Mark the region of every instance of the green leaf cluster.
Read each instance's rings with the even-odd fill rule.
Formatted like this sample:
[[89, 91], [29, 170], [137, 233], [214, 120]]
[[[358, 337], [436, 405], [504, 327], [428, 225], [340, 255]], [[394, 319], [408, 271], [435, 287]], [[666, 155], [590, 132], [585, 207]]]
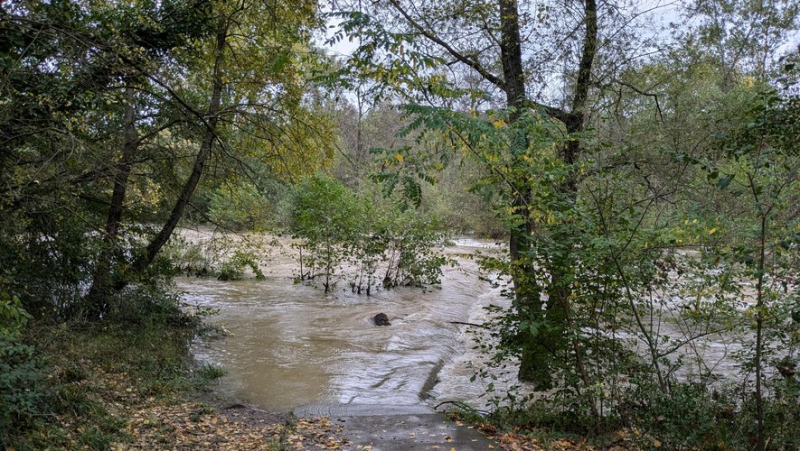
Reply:
[[425, 286], [438, 283], [446, 260], [433, 251], [433, 246], [443, 238], [435, 221], [423, 219], [391, 202], [377, 204], [357, 195], [339, 182], [326, 176], [318, 176], [306, 180], [298, 189], [294, 204], [294, 214], [291, 228], [294, 238], [301, 240], [293, 245], [298, 251], [300, 270], [299, 281], [322, 278], [326, 292], [331, 290], [337, 279], [348, 279], [354, 292], [370, 294], [380, 286], [387, 288], [402, 286]]

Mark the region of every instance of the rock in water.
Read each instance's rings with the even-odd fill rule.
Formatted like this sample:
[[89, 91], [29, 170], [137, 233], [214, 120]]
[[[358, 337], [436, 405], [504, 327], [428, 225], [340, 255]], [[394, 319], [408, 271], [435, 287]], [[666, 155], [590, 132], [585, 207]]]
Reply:
[[375, 314], [374, 321], [375, 325], [378, 326], [387, 326], [392, 325], [390, 324], [388, 316], [384, 313], [380, 313], [376, 315]]

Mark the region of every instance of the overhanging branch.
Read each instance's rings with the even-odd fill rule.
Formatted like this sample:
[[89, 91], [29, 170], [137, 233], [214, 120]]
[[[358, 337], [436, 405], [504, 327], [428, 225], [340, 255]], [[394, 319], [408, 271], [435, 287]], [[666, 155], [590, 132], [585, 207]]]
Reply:
[[409, 23], [413, 27], [420, 33], [428, 39], [438, 45], [459, 61], [468, 66], [477, 72], [485, 79], [505, 91], [506, 82], [499, 77], [493, 74], [483, 67], [477, 59], [464, 55], [449, 44], [425, 28], [417, 21], [401, 6], [397, 0], [389, 0], [389, 2]]

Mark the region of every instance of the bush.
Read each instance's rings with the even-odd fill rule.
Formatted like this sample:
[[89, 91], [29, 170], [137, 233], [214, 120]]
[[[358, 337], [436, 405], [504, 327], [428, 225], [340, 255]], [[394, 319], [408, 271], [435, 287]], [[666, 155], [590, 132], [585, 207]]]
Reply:
[[130, 325], [140, 325], [144, 324], [156, 326], [160, 325], [195, 326], [199, 325], [199, 319], [185, 313], [181, 308], [181, 300], [179, 295], [165, 292], [163, 288], [141, 285], [137, 286], [131, 286], [113, 296], [109, 300], [110, 307], [107, 316], [103, 318], [106, 322]]
[[223, 367], [212, 363], [204, 363], [199, 366], [197, 371], [201, 381], [210, 382], [223, 377], [227, 374], [227, 370]]
[[254, 255], [250, 252], [236, 251], [232, 257], [221, 265], [219, 271], [218, 280], [224, 281], [239, 280], [243, 278], [245, 268], [249, 267], [258, 280], [264, 280], [265, 276], [259, 267]]
[[300, 280], [322, 278], [326, 292], [341, 278], [349, 279], [353, 291], [369, 295], [372, 289], [380, 285], [386, 288], [402, 286], [425, 286], [439, 283], [442, 272], [441, 267], [448, 261], [432, 249], [444, 238], [437, 221], [420, 217], [416, 211], [404, 211], [402, 207], [390, 200], [383, 204], [377, 204], [353, 192], [336, 180], [319, 176], [308, 180], [298, 189], [292, 230], [299, 243], [295, 245], [300, 254]]
[[35, 357], [34, 347], [23, 344], [15, 335], [0, 335], [0, 445], [6, 446], [5, 438], [13, 430], [23, 426], [29, 422], [33, 415], [41, 412], [41, 406], [45, 395], [40, 384], [42, 378], [40, 364]]
[[[34, 348], [23, 344], [19, 338], [30, 316], [22, 307], [19, 299], [6, 292], [0, 292], [0, 439], [6, 436], [8, 432], [23, 423], [38, 410], [43, 394], [38, 388], [40, 379], [39, 364], [35, 357]], [[5, 445], [1, 440], [0, 444]]]
[[27, 322], [31, 317], [23, 307], [18, 297], [5, 292], [0, 292], [0, 337], [19, 336]]

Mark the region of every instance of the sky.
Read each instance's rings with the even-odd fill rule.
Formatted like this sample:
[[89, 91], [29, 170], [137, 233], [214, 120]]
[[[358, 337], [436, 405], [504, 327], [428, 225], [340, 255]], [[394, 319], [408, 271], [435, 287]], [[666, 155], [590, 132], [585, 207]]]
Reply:
[[[666, 26], [670, 23], [681, 23], [683, 20], [680, 15], [680, 0], [639, 0], [638, 5], [639, 11], [650, 11], [646, 16], [646, 22], [653, 24], [652, 29], [656, 30]], [[329, 55], [343, 58], [350, 55], [357, 47], [357, 42], [351, 40], [346, 38], [331, 46], [324, 45], [324, 41], [332, 36], [336, 29], [336, 21], [329, 21], [326, 36], [318, 38], [318, 42], [321, 47], [325, 48]], [[791, 33], [786, 42], [778, 48], [777, 55], [779, 57], [797, 51], [800, 44], [800, 30], [796, 30], [795, 32]]]
[[[642, 14], [637, 23], [641, 37], [654, 37], [663, 36], [669, 40], [668, 28], [671, 23], [687, 26], [687, 20], [681, 15], [682, 5], [682, 0], [638, 0], [637, 8]], [[331, 46], [323, 44], [326, 40], [331, 38], [337, 30], [337, 24], [336, 20], [331, 20], [325, 33], [317, 37], [317, 44], [330, 55], [343, 60], [353, 53], [358, 45], [357, 41], [346, 38]], [[798, 52], [800, 44], [800, 30], [795, 30], [777, 50], [775, 56], [776, 61], [779, 57]], [[548, 79], [546, 86], [553, 88], [549, 90], [558, 93], [564, 90], [555, 87], [564, 87], [567, 82], [562, 73], [553, 73]], [[546, 101], [559, 103], [558, 95]], [[647, 53], [647, 49], [643, 49], [642, 53]], [[536, 0], [532, 0], [535, 6]]]

